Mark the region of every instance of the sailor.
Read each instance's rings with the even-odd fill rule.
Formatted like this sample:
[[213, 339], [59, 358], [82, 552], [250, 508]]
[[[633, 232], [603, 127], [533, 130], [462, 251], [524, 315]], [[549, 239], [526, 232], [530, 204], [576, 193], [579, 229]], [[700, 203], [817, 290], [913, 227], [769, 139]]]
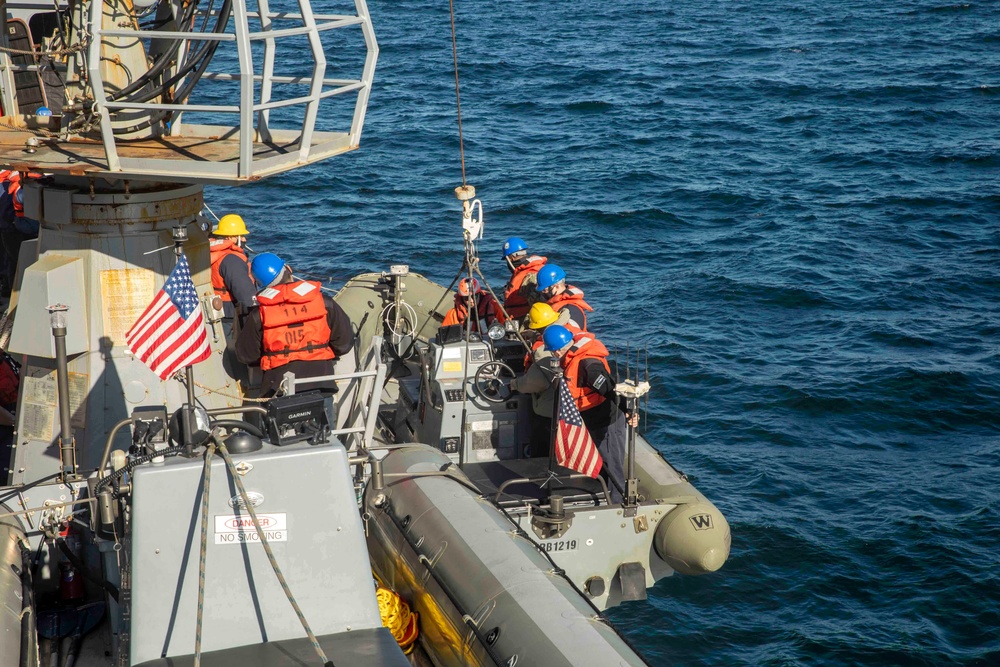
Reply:
[[504, 288], [504, 308], [510, 317], [516, 319], [522, 318], [527, 314], [532, 303], [538, 300], [534, 289], [535, 275], [548, 259], [544, 256], [530, 255], [527, 243], [519, 237], [511, 237], [506, 240], [503, 246], [502, 255], [512, 275]]
[[502, 323], [504, 319], [495, 299], [491, 294], [482, 289], [477, 279], [463, 278], [458, 285], [453, 307], [445, 315], [442, 326], [461, 325], [465, 324], [470, 307], [474, 301], [478, 316], [471, 324], [471, 330], [477, 332], [485, 332], [496, 320]]
[[624, 466], [627, 447], [627, 426], [637, 427], [638, 415], [627, 413], [625, 399], [616, 395], [614, 382], [607, 360], [609, 353], [606, 347], [589, 332], [573, 333], [566, 327], [554, 323], [545, 329], [543, 335], [543, 347], [559, 359], [565, 381], [586, 426], [604, 460], [604, 465], [601, 474], [610, 478], [612, 503], [621, 503], [626, 483]]
[[249, 233], [242, 218], [235, 214], [227, 214], [221, 218], [210, 239], [211, 282], [216, 293], [223, 302], [223, 326], [227, 340], [232, 337], [233, 322], [238, 307], [244, 312], [252, 305], [256, 292], [251, 276], [247, 257], [243, 247]]
[[556, 388], [553, 381], [559, 366], [558, 360], [543, 346], [542, 331], [551, 324], [561, 324], [573, 331], [569, 322], [569, 311], [557, 313], [546, 303], [535, 303], [531, 308], [526, 319], [526, 327], [521, 333], [522, 337], [531, 348], [526, 354], [524, 362], [525, 374], [510, 380], [511, 391], [532, 395], [531, 438], [534, 457], [547, 454], [551, 431], [551, 423]]
[[[258, 364], [263, 372], [260, 396], [271, 396], [276, 392], [285, 373], [292, 372], [297, 379], [334, 375], [334, 359], [344, 355], [353, 348], [354, 340], [351, 322], [342, 308], [331, 298], [322, 293], [318, 282], [295, 280], [290, 268], [274, 253], [262, 253], [254, 257], [251, 266], [252, 277], [262, 288], [256, 298], [258, 306], [250, 310], [236, 343], [236, 356], [243, 364]], [[331, 394], [338, 390], [334, 382], [328, 380], [314, 383], [296, 384], [296, 391], [315, 389]]]
[[[3, 296], [9, 296], [13, 285], [21, 244], [26, 241], [37, 238], [39, 231], [39, 222], [26, 216], [24, 212], [22, 181], [21, 172], [4, 170], [0, 174], [0, 238], [3, 244], [4, 254], [2, 289]], [[31, 173], [26, 176], [32, 179], [42, 178], [41, 174]]]
[[566, 284], [566, 272], [560, 267], [553, 264], [547, 264], [538, 271], [536, 279], [536, 288], [542, 299], [558, 312], [566, 310], [570, 312], [570, 323], [579, 330], [587, 331], [587, 326], [586, 312], [593, 312], [593, 308], [585, 301], [583, 291], [577, 287]]

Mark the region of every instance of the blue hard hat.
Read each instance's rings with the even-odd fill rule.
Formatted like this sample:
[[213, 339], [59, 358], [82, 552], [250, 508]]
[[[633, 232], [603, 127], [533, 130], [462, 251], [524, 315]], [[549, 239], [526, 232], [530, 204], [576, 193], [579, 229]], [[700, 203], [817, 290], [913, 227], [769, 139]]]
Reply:
[[262, 288], [270, 287], [281, 275], [284, 268], [285, 264], [278, 256], [272, 253], [267, 252], [256, 255], [253, 259], [250, 267], [252, 276], [259, 286]]
[[503, 259], [515, 253], [522, 251], [526, 251], [528, 248], [528, 244], [522, 239], [518, 237], [510, 237], [505, 242], [503, 246]]
[[52, 116], [53, 112], [49, 108], [44, 106], [41, 106], [36, 109], [35, 114], [37, 116]]
[[541, 292], [566, 278], [566, 272], [560, 267], [553, 264], [546, 264], [537, 271], [536, 284], [536, 291]]
[[545, 350], [553, 352], [561, 349], [573, 341], [573, 335], [565, 326], [554, 324], [547, 327], [543, 333], [543, 342]]

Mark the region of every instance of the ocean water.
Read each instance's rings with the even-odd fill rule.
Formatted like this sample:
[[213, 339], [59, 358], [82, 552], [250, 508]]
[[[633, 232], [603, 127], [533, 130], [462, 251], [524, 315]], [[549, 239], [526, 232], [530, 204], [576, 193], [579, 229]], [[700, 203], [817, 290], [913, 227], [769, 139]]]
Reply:
[[[1000, 416], [1000, 279], [996, 276], [1000, 257], [1000, 13], [995, 2], [732, 1], [502, 2], [455, 2], [467, 182], [476, 186], [486, 214], [483, 269], [497, 287], [505, 280], [498, 249], [514, 233], [564, 268], [596, 309], [590, 325], [607, 343], [647, 349], [653, 388], [646, 423], [647, 437], [727, 514], [733, 533], [732, 557], [720, 572], [696, 578], [671, 577], [651, 589], [649, 603], [621, 605], [608, 615], [653, 665], [1000, 665]], [[217, 213], [239, 211], [252, 227], [254, 249], [276, 250], [298, 268], [338, 280], [400, 261], [446, 285], [461, 266], [460, 216], [451, 190], [462, 183], [447, 1], [368, 0], [381, 51], [360, 151], [242, 188], [209, 188], [208, 201]]]

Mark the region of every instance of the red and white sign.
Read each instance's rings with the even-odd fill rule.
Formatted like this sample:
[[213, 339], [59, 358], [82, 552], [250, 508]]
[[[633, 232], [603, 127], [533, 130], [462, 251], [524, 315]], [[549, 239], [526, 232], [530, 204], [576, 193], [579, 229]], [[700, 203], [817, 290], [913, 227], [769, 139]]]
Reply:
[[[236, 544], [261, 541], [252, 518], [248, 513], [237, 515], [215, 515], [215, 544]], [[287, 541], [287, 513], [275, 513], [273, 514], [257, 514], [257, 521], [268, 542], [282, 542]]]

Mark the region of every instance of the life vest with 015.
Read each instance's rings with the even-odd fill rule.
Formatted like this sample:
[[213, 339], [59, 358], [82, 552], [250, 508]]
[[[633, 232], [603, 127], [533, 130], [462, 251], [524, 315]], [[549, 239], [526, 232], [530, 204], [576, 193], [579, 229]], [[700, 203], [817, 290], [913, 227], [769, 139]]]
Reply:
[[607, 399], [588, 386], [580, 386], [579, 365], [586, 359], [599, 359], [610, 378], [610, 370], [607, 360], [609, 353], [605, 345], [587, 333], [576, 334], [573, 344], [562, 359], [564, 375], [569, 391], [576, 403], [578, 409], [582, 412], [601, 404]]
[[211, 238], [210, 243], [211, 282], [216, 294], [224, 301], [231, 302], [232, 296], [226, 287], [220, 272], [221, 263], [228, 255], [236, 255], [247, 265], [248, 277], [250, 273], [246, 254], [240, 246], [230, 238]]
[[263, 371], [282, 366], [292, 361], [317, 361], [334, 359], [336, 355], [329, 346], [331, 332], [327, 319], [327, 311], [320, 288], [320, 283], [311, 280], [281, 284], [264, 290], [257, 295], [263, 333], [263, 349], [260, 366]]
[[595, 310], [584, 299], [584, 292], [580, 289], [571, 285], [567, 285], [565, 291], [549, 299], [547, 303], [557, 312], [570, 305], [578, 306], [584, 313], [584, 321], [575, 323], [578, 328], [585, 331], [587, 329], [586, 312], [592, 312]]
[[528, 275], [535, 274], [546, 263], [547, 257], [533, 255], [528, 257], [514, 269], [510, 279], [504, 288], [504, 307], [512, 318], [520, 318], [525, 316], [528, 312], [530, 305], [525, 297], [519, 293], [524, 281]]

